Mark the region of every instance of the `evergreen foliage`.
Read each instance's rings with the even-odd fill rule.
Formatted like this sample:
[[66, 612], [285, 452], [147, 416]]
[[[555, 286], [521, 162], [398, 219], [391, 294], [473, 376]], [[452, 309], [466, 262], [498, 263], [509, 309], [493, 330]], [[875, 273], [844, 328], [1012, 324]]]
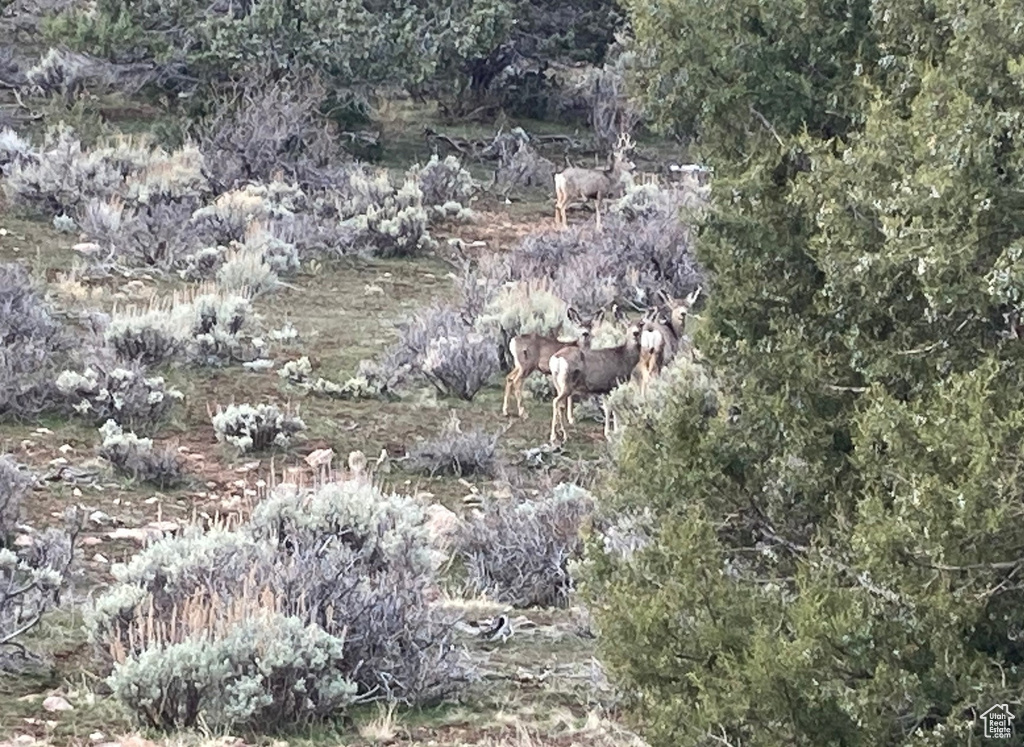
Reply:
[[1021, 592], [1017, 577], [1024, 559], [1020, 477], [1024, 382], [1016, 321], [1022, 285], [1015, 267], [1024, 231], [1021, 211], [1024, 104], [1024, 44], [1013, 3], [999, 1], [819, 4], [802, 0], [768, 5], [729, 0], [710, 12], [704, 2], [630, 2], [648, 102], [665, 127], [692, 131], [716, 173], [714, 206], [703, 226], [697, 252], [713, 288], [696, 341], [714, 378], [683, 377], [673, 384], [661, 416], [626, 430], [609, 491], [609, 507], [647, 508], [655, 518], [648, 544], [628, 556], [594, 551], [589, 591], [601, 629], [604, 655], [653, 745], [962, 745], [981, 736], [980, 714], [998, 702], [1022, 712]]

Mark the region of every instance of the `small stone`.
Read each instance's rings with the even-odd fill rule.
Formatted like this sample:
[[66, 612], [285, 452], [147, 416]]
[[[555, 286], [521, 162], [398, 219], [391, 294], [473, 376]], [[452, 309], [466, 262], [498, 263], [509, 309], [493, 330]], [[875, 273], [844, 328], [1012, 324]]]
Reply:
[[69, 444], [65, 443], [57, 449], [63, 454], [67, 454], [75, 449]]
[[53, 695], [46, 698], [42, 704], [43, 708], [50, 712], [67, 711], [74, 710], [74, 708], [67, 700], [60, 696]]
[[98, 525], [109, 524], [112, 520], [110, 516], [102, 511], [96, 510], [89, 514], [90, 521]]

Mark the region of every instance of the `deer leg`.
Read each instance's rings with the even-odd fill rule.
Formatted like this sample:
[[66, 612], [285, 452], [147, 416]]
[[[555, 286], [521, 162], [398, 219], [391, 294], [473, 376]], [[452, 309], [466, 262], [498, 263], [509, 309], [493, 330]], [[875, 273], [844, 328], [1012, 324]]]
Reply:
[[601, 230], [601, 197], [599, 193], [595, 199], [595, 211], [596, 229], [599, 233]]
[[566, 410], [568, 423], [571, 425], [575, 425], [575, 422], [573, 412], [573, 403], [572, 394], [569, 394], [566, 400]]
[[510, 394], [519, 378], [520, 369], [517, 365], [508, 375], [506, 378], [506, 382], [503, 403], [503, 407], [502, 411], [503, 415], [507, 417], [509, 414], [509, 406]]
[[557, 443], [558, 439], [556, 433], [556, 426], [559, 420], [559, 408], [561, 395], [559, 394], [552, 400], [552, 420], [549, 441], [553, 444]]
[[603, 403], [604, 415], [604, 435], [606, 440], [610, 440], [610, 436], [612, 431], [612, 421], [614, 417], [607, 395]]
[[516, 382], [515, 391], [519, 417], [524, 420], [528, 418], [528, 411], [524, 408], [523, 403], [522, 393], [525, 377], [525, 375], [521, 375]]
[[563, 442], [567, 441], [568, 438], [565, 426], [565, 413], [567, 409], [566, 405], [571, 398], [571, 392], [562, 402], [560, 411], [559, 424], [561, 434]]

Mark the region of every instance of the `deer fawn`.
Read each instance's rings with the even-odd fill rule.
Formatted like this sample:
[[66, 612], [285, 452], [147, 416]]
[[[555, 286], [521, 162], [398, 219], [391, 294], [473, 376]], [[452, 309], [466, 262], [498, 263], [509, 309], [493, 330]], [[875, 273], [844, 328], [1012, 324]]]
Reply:
[[611, 165], [604, 169], [590, 169], [575, 167], [570, 167], [555, 175], [554, 179], [555, 191], [555, 224], [567, 228], [566, 208], [571, 200], [581, 197], [585, 199], [596, 199], [596, 227], [600, 231], [600, 212], [601, 198], [619, 193], [623, 188], [623, 179], [634, 170], [635, 164], [626, 158], [626, 153], [634, 148], [634, 143], [628, 134], [621, 134], [613, 152]]
[[575, 309], [570, 307], [567, 311], [567, 318], [582, 329], [581, 335], [578, 341], [563, 342], [554, 337], [531, 334], [518, 335], [509, 342], [509, 349], [515, 364], [513, 369], [506, 378], [506, 382], [503, 406], [503, 416], [509, 416], [510, 394], [514, 392], [520, 418], [526, 419], [528, 415], [522, 403], [522, 390], [524, 380], [537, 371], [550, 375], [549, 361], [552, 355], [562, 349], [578, 347], [589, 348], [593, 328], [598, 324], [603, 316], [603, 309], [587, 320], [583, 320]]
[[[596, 349], [590, 348], [562, 348], [550, 358], [551, 374], [557, 393], [552, 405], [552, 421], [550, 439], [551, 443], [557, 443], [556, 427], [560, 428], [563, 441], [567, 439], [564, 419], [574, 424], [570, 405], [572, 396], [576, 394], [606, 394], [629, 378], [639, 359], [640, 351], [640, 338], [642, 330], [640, 321], [630, 323], [617, 309], [616, 317], [627, 324], [627, 339], [625, 344], [616, 347]], [[605, 405], [605, 437], [609, 436], [611, 428], [611, 412], [606, 400]]]
[[640, 339], [640, 358], [632, 373], [632, 380], [638, 384], [641, 395], [645, 395], [650, 381], [674, 358], [682, 344], [686, 318], [702, 291], [699, 287], [681, 300], [671, 299], [663, 294], [664, 307], [653, 309], [646, 315]]

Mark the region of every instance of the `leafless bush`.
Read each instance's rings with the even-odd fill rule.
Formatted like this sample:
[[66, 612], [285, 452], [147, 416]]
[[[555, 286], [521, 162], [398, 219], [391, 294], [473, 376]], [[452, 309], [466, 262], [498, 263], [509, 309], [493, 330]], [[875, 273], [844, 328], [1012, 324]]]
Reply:
[[389, 353], [388, 357], [394, 367], [406, 366], [418, 370], [422, 359], [427, 353], [432, 341], [439, 338], [457, 336], [466, 332], [470, 327], [470, 320], [457, 309], [446, 305], [434, 304], [426, 307], [398, 325], [399, 340]]
[[75, 346], [73, 337], [54, 319], [48, 306], [34, 287], [27, 272], [19, 263], [0, 264], [0, 417], [26, 418], [54, 408], [57, 401], [54, 379], [62, 366], [67, 364]]
[[[473, 673], [464, 655], [454, 644], [453, 621], [430, 602], [437, 594], [439, 557], [431, 546], [422, 507], [410, 498], [386, 493], [366, 481], [358, 480], [302, 489], [290, 484], [279, 486], [255, 510], [250, 521], [233, 531], [216, 529], [204, 534], [193, 531], [154, 543], [126, 565], [113, 568], [117, 583], [99, 599], [87, 619], [92, 640], [117, 662], [140, 665], [149, 652], [192, 642], [222, 640], [259, 612], [283, 616], [345, 642], [331, 671], [357, 684], [357, 695], [364, 700], [384, 699], [412, 704], [431, 705], [461, 689]], [[184, 666], [178, 682], [200, 688], [210, 683], [205, 674]], [[312, 670], [311, 663], [296, 651], [293, 673], [301, 677]], [[146, 624], [153, 617], [175, 623], [159, 627]], [[117, 691], [120, 668], [111, 679]]]
[[594, 510], [593, 500], [588, 492], [573, 484], [560, 484], [549, 495], [534, 501], [493, 501], [486, 503], [482, 513], [466, 522], [457, 543], [457, 553], [466, 567], [468, 591], [472, 594], [485, 594], [496, 600], [519, 607], [540, 606], [566, 606], [573, 585], [568, 563], [583, 550], [579, 532]]
[[540, 187], [547, 188], [552, 185], [555, 171], [554, 163], [539, 154], [526, 140], [519, 142], [515, 150], [501, 157], [495, 173], [494, 185], [502, 195], [506, 195], [518, 188]]
[[134, 480], [149, 483], [164, 489], [180, 484], [184, 478], [184, 461], [174, 448], [154, 449], [152, 439], [140, 438], [133, 432], [125, 432], [114, 420], [109, 420], [99, 429], [102, 440], [99, 452], [102, 457], [111, 463], [117, 472]]
[[457, 335], [436, 338], [430, 342], [426, 353], [421, 360], [420, 366], [424, 375], [443, 396], [454, 396], [470, 402], [479, 391], [499, 370], [499, 361], [497, 345], [494, 339], [472, 331], [466, 331]]
[[693, 236], [675, 191], [659, 190], [653, 198], [645, 187], [644, 198], [632, 191], [623, 198], [627, 207], [612, 209], [603, 221], [603, 231], [595, 234], [585, 226], [574, 226], [567, 230], [529, 235], [507, 258], [488, 264], [493, 278], [502, 282], [547, 278], [557, 296], [584, 314], [591, 314], [615, 301], [624, 306], [644, 307], [653, 303], [659, 290], [680, 298], [698, 285], [704, 285], [704, 277], [693, 253]]
[[437, 436], [410, 449], [408, 453], [408, 461], [411, 468], [434, 476], [438, 474], [451, 474], [457, 476], [479, 475], [494, 476], [498, 465], [496, 453], [498, 434], [491, 434], [479, 429], [463, 432], [457, 415], [453, 412], [448, 421]]
[[11, 455], [2, 455], [0, 459], [0, 547], [6, 546], [9, 535], [13, 532], [16, 523], [20, 517], [21, 505], [22, 501], [28, 494], [34, 483], [34, 478], [28, 470], [17, 463]]
[[454, 396], [469, 401], [499, 369], [497, 340], [474, 331], [471, 319], [462, 311], [451, 306], [432, 305], [417, 313], [399, 325], [399, 341], [386, 352], [379, 363], [369, 363], [361, 373], [382, 391], [395, 389], [416, 376], [425, 379], [445, 396]]
[[199, 127], [200, 146], [206, 161], [206, 175], [217, 192], [223, 192], [253, 181], [271, 181], [277, 174], [303, 185], [329, 186], [335, 176], [328, 166], [341, 155], [334, 144], [330, 129], [317, 113], [326, 91], [313, 74], [300, 84], [277, 82], [267, 87], [264, 83], [238, 89], [233, 100], [227, 101]]
[[629, 53], [600, 68], [590, 68], [580, 83], [580, 92], [588, 105], [590, 123], [598, 142], [606, 149], [611, 149], [621, 133], [632, 133], [641, 120], [641, 113], [629, 98], [625, 75], [624, 63], [632, 58]]

